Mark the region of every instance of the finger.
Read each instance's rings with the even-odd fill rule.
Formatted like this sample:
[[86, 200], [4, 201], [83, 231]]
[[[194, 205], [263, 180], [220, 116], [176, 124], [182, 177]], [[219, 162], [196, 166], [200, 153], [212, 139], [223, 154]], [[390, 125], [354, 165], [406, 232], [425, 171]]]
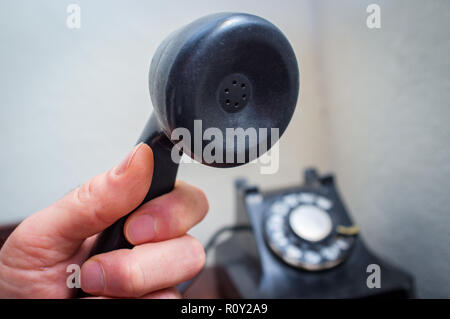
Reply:
[[[140, 297], [140, 299], [181, 299], [182, 297], [178, 290], [174, 287], [165, 289], [153, 292]], [[84, 299], [112, 299], [112, 297], [101, 296], [99, 297], [88, 297]]]
[[161, 241], [181, 236], [204, 218], [209, 208], [207, 199], [203, 192], [198, 188], [181, 181], [177, 181], [174, 190], [169, 193], [152, 200], [140, 207], [128, 217], [124, 227], [124, 232], [126, 237], [129, 242], [135, 245], [150, 242]]
[[170, 288], [169, 288], [154, 292], [143, 296], [142, 299], [181, 299], [182, 297], [179, 291], [174, 287]]
[[155, 291], [174, 286], [195, 276], [203, 267], [205, 260], [205, 256], [203, 248], [199, 242], [191, 236], [186, 235], [171, 240], [155, 243], [149, 243], [137, 246], [132, 249], [122, 249], [94, 256], [84, 263], [81, 269], [81, 288], [89, 294], [119, 297], [139, 297]]
[[[141, 143], [134, 148], [120, 164], [107, 172], [97, 176], [45, 209], [27, 218], [16, 230], [11, 236], [23, 242], [28, 241], [33, 248], [37, 238], [39, 243], [39, 253], [44, 252], [64, 251], [68, 253], [78, 248], [85, 239], [101, 231], [121, 217], [127, 214], [140, 204], [147, 192], [151, 182], [153, 170], [153, 155], [149, 146]], [[48, 258], [52, 256], [44, 256]]]

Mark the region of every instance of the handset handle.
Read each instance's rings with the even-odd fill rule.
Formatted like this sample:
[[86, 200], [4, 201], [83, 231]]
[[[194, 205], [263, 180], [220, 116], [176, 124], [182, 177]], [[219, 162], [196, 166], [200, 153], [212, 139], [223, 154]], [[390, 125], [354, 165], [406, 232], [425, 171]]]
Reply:
[[[172, 160], [171, 155], [173, 144], [162, 130], [154, 113], [153, 113], [146, 125], [142, 134], [137, 143], [143, 142], [150, 146], [153, 152], [154, 162], [154, 166], [152, 182], [148, 192], [141, 204], [135, 210], [152, 199], [167, 193], [171, 191], [174, 187], [178, 168], [179, 165]], [[125, 238], [123, 230], [125, 222], [129, 214], [117, 221], [102, 232], [99, 236], [91, 252], [90, 256], [123, 248], [131, 248], [132, 246]]]
[[[153, 113], [147, 123], [141, 136], [137, 143], [143, 142], [150, 146], [153, 152], [154, 162], [154, 166], [152, 182], [148, 192], [144, 199], [134, 211], [150, 200], [167, 193], [173, 190], [179, 164], [173, 161], [171, 155], [173, 144], [161, 129], [155, 114]], [[124, 216], [100, 233], [90, 253], [89, 257], [99, 254], [119, 249], [133, 247], [126, 239], [124, 235], [124, 225], [128, 216], [132, 213], [131, 211], [128, 215]], [[87, 295], [80, 289], [77, 297], [82, 297]]]

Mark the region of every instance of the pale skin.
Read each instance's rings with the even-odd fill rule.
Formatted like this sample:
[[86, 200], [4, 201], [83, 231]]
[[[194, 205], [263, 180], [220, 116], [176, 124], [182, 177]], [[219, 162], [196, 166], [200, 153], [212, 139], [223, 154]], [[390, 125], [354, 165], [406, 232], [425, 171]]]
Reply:
[[203, 267], [205, 260], [204, 250], [199, 241], [186, 234], [188, 230], [203, 219], [208, 210], [208, 202], [202, 191], [195, 187], [177, 180], [174, 190], [169, 193], [154, 199], [140, 207], [128, 217], [124, 229], [124, 233], [128, 241], [136, 246], [132, 249], [121, 249], [87, 258], [97, 234], [122, 217], [134, 210], [143, 200], [150, 186], [153, 172], [153, 152], [147, 144], [138, 144], [120, 164], [108, 171], [93, 178], [50, 206], [28, 217], [12, 233], [0, 251], [0, 298], [72, 298], [76, 292], [66, 286], [67, 275], [66, 269], [69, 264], [81, 265], [81, 285], [83, 290], [92, 296], [102, 298], [115, 297], [138, 298], [180, 298], [179, 292], [173, 287], [195, 276]]

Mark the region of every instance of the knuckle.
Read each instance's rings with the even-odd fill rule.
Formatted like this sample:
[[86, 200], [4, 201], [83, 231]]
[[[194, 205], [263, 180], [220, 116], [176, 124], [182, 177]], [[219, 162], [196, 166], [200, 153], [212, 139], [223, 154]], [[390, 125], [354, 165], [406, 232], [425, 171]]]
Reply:
[[197, 188], [198, 196], [197, 196], [199, 203], [202, 220], [204, 218], [209, 210], [209, 203], [207, 198], [206, 195], [203, 190]]
[[177, 289], [173, 287], [174, 288], [170, 288], [162, 290], [158, 295], [157, 298], [162, 299], [180, 299], [182, 298], [181, 295]]
[[178, 214], [183, 212], [185, 205], [183, 201], [181, 200], [179, 196], [174, 196], [170, 199], [169, 206], [169, 216], [178, 216]]
[[202, 218], [204, 217], [209, 209], [209, 204], [205, 193], [201, 189], [197, 187], [192, 185], [186, 184], [185, 198], [186, 202], [191, 203], [193, 203], [191, 205], [196, 209], [197, 213], [199, 213]]
[[92, 188], [93, 188], [92, 184], [92, 180], [89, 180], [89, 181], [75, 189], [74, 194], [75, 199], [78, 203], [83, 204], [88, 203], [92, 195]]
[[204, 218], [207, 213], [209, 209], [209, 203], [206, 195], [203, 190], [195, 186], [184, 183], [180, 185], [184, 188], [180, 193], [179, 200], [178, 198], [179, 204], [184, 205], [181, 209], [186, 209], [187, 206], [196, 213], [196, 215], [200, 220]]
[[190, 250], [191, 250], [194, 257], [192, 259], [192, 271], [195, 272], [195, 273], [199, 271], [204, 267], [206, 259], [205, 251], [203, 246], [200, 241], [193, 237], [189, 235], [187, 235], [188, 241], [188, 245], [190, 246]]
[[189, 211], [189, 204], [180, 196], [172, 196], [168, 205], [168, 209], [165, 211], [164, 218], [166, 221], [167, 227], [169, 227], [169, 232], [180, 233], [187, 231], [185, 223], [185, 219], [181, 218], [173, 218], [176, 217], [182, 217], [185, 213], [185, 212]]
[[109, 284], [113, 287], [113, 294], [129, 297], [137, 297], [142, 295], [142, 291], [144, 286], [143, 281], [144, 277], [139, 263], [133, 257], [132, 251], [130, 251], [127, 257], [126, 256], [115, 270], [112, 278], [113, 282]]
[[101, 174], [91, 179], [87, 182], [79, 187], [74, 191], [74, 198], [75, 202], [81, 209], [79, 213], [85, 215], [86, 219], [92, 220], [92, 223], [97, 223], [99, 222], [104, 225], [110, 225], [114, 220], [114, 218], [111, 218], [109, 214], [104, 214], [104, 209], [106, 205], [108, 205], [104, 194], [101, 190], [105, 182], [108, 187], [110, 184], [110, 178], [108, 178], [108, 174]]
[[108, 185], [109, 188], [114, 189], [118, 187], [120, 187], [122, 180], [115, 174], [113, 169], [111, 169], [105, 173], [104, 176], [104, 181], [106, 185]]
[[137, 297], [143, 295], [145, 292], [146, 285], [145, 280], [145, 276], [144, 271], [141, 264], [139, 262], [135, 261], [131, 261], [129, 266], [130, 278], [129, 291], [131, 295]]

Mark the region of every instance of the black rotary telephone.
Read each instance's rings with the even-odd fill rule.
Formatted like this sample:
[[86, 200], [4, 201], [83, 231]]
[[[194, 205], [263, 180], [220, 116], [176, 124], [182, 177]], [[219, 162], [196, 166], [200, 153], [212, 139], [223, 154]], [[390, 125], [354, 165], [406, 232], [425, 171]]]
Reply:
[[[236, 181], [236, 218], [241, 230], [247, 230], [234, 233], [229, 239], [218, 245], [215, 253], [221, 293], [224, 297], [234, 298], [345, 298], [390, 297], [406, 298], [413, 297], [413, 281], [410, 275], [379, 258], [367, 249], [357, 227], [353, 222], [338, 192], [332, 175], [320, 176], [315, 169], [306, 169], [304, 176], [304, 185], [264, 192], [242, 180]], [[380, 288], [374, 287], [367, 283], [370, 272], [370, 265], [376, 265], [380, 273]], [[246, 229], [242, 225], [251, 226]]]

